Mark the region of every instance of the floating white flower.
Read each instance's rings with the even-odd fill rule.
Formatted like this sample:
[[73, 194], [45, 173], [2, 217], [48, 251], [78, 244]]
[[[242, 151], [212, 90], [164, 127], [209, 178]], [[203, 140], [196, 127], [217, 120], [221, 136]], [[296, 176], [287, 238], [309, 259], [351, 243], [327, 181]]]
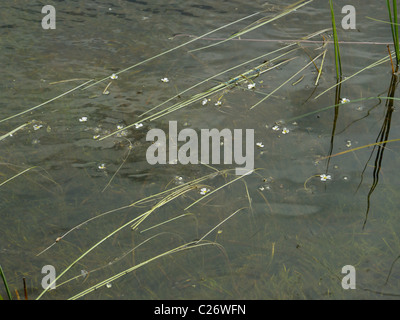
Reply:
[[143, 126], [143, 124], [141, 123], [137, 123], [139, 124], [135, 124], [135, 128], [137, 129]]
[[320, 177], [321, 181], [324, 181], [331, 180], [331, 175], [321, 174]]
[[117, 129], [119, 130], [123, 128], [125, 126], [121, 125], [117, 125]]
[[98, 168], [98, 169], [103, 170], [106, 168], [105, 164], [103, 163], [99, 165]]
[[114, 74], [113, 74], [109, 77], [113, 80], [114, 80], [118, 79], [118, 75]]
[[94, 134], [93, 139], [97, 140], [100, 136], [101, 135], [95, 135]]
[[283, 128], [282, 130], [282, 134], [286, 134], [290, 132], [290, 130], [286, 128]]
[[169, 82], [169, 79], [166, 77], [162, 78], [161, 81], [165, 83]]
[[183, 178], [182, 176], [175, 176], [175, 184], [180, 185], [182, 185], [184, 183]]
[[207, 104], [208, 103], [208, 99], [206, 98], [202, 100], [202, 104], [203, 106]]
[[341, 101], [341, 103], [346, 103], [350, 102], [350, 99], [346, 98], [342, 98]]
[[200, 194], [203, 195], [204, 195], [210, 191], [210, 189], [204, 187], [200, 189]]
[[255, 88], [255, 83], [250, 83], [252, 84], [248, 84], [248, 86], [247, 86], [249, 90]]
[[33, 128], [35, 131], [38, 130], [44, 126], [42, 125], [35, 125], [37, 124], [33, 125]]
[[272, 130], [277, 131], [280, 129], [278, 125], [276, 125], [272, 127]]
[[256, 143], [257, 147], [261, 148], [265, 147], [264, 146], [262, 142], [258, 142]]
[[79, 121], [80, 122], [86, 122], [88, 118], [85, 116], [84, 116], [80, 118]]
[[218, 100], [215, 104], [215, 106], [219, 106], [222, 105], [222, 102]]

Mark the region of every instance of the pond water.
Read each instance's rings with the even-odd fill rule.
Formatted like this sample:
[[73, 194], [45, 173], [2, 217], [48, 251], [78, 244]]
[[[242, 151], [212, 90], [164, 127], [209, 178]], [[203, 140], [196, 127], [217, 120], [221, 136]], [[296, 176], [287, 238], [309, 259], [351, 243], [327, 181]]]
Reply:
[[[15, 1], [0, 5], [1, 60], [0, 101], [0, 262], [15, 300], [17, 291], [23, 299], [23, 277], [26, 281], [29, 299], [290, 299], [377, 299], [398, 298], [400, 294], [399, 235], [399, 142], [374, 143], [397, 139], [400, 133], [396, 109], [397, 101], [378, 97], [396, 96], [397, 78], [392, 79], [390, 60], [371, 68], [372, 63], [389, 56], [386, 45], [392, 42], [390, 25], [376, 20], [388, 20], [387, 7], [374, 1], [334, 2], [344, 80], [337, 93], [333, 43], [322, 43], [332, 37], [330, 11], [328, 1], [312, 1], [285, 16], [265, 24], [267, 20], [277, 16], [295, 1], [122, 1], [77, 1], [55, 1], [56, 29], [42, 29], [42, 3], [38, 1]], [[145, 138], [150, 129], [161, 129], [168, 134], [171, 121], [177, 121], [178, 131], [183, 129], [254, 130], [254, 172], [245, 176], [235, 175], [236, 164], [149, 164], [146, 153], [152, 143]], [[352, 4], [356, 10], [356, 30], [340, 28], [344, 4]], [[42, 293], [42, 267], [54, 266], [57, 289]], [[356, 289], [345, 289], [342, 284], [344, 266], [354, 266]], [[232, 40], [218, 43], [249, 26], [258, 27]], [[173, 111], [168, 107], [190, 100], [194, 100]], [[319, 33], [305, 42], [293, 42], [314, 33]], [[6, 299], [6, 291], [1, 283], [0, 294]], [[163, 110], [158, 118], [146, 118]], [[322, 73], [315, 83], [323, 61]], [[208, 32], [237, 21], [212, 33]], [[339, 103], [346, 97], [350, 103]]]

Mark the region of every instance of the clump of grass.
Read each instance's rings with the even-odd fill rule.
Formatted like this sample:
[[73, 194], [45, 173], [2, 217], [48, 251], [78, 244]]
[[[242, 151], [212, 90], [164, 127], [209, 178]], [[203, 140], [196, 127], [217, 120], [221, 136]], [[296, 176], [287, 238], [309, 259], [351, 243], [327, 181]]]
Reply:
[[[214, 178], [218, 175], [224, 176], [229, 174], [234, 169], [228, 169], [211, 173], [183, 184], [139, 200], [134, 202], [129, 205], [105, 212], [97, 216], [85, 221], [72, 229], [60, 237], [50, 246], [41, 252], [41, 254], [49, 249], [55, 244], [60, 242], [66, 235], [92, 220], [105, 216], [107, 214], [128, 208], [135, 207], [151, 202], [155, 202], [148, 210], [125, 223], [104, 237], [84, 252], [77, 258], [62, 272], [58, 276], [36, 299], [40, 299], [44, 293], [46, 293], [51, 285], [57, 281], [69, 270], [86, 256], [95, 250], [103, 243], [124, 229], [129, 228], [135, 232], [138, 231], [140, 225], [151, 215], [157, 210], [169, 203], [177, 200], [198, 189], [203, 186], [203, 182], [208, 179]], [[217, 243], [204, 240], [219, 227], [234, 216], [244, 208], [237, 210], [219, 223], [198, 240], [183, 244], [162, 253], [135, 265], [134, 266], [103, 281], [75, 295], [70, 299], [76, 299], [121, 277], [140, 268], [157, 259], [185, 250], [203, 246], [212, 245], [221, 248]], [[183, 210], [185, 210], [197, 204], [201, 201], [205, 201], [208, 197], [235, 182], [246, 176], [240, 176], [225, 183], [221, 186], [210, 192], [196, 201], [194, 201]], [[171, 221], [180, 217], [186, 216], [189, 214], [183, 214], [178, 217], [170, 219], [158, 225], [158, 226]], [[151, 237], [142, 243], [146, 242], [155, 237]], [[157, 227], [153, 225], [151, 228]], [[70, 280], [64, 281], [69, 282]]]

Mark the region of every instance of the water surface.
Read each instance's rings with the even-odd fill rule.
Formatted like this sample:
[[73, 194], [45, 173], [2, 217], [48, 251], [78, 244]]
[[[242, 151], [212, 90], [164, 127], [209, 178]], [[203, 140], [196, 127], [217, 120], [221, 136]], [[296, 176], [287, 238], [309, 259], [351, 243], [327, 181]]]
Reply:
[[[386, 99], [373, 99], [352, 103], [357, 99], [388, 95], [391, 85], [390, 62], [366, 70], [342, 84], [339, 98], [348, 98], [352, 102], [336, 109], [318, 110], [335, 104], [335, 88], [316, 99], [314, 98], [336, 82], [332, 43], [328, 44], [321, 77], [316, 88], [317, 69], [311, 65], [255, 108], [250, 108], [282, 84], [322, 52], [322, 36], [314, 37], [319, 43], [301, 43], [301, 48], [276, 62], [296, 58], [254, 79], [255, 90], [248, 90], [246, 84], [212, 95], [205, 106], [199, 101], [177, 111], [100, 141], [101, 137], [141, 120], [142, 114], [180, 92], [218, 73], [285, 46], [295, 40], [331, 26], [329, 6], [325, 1], [314, 1], [301, 9], [233, 40], [200, 51], [188, 52], [228, 37], [263, 17], [272, 17], [293, 2], [193, 1], [162, 2], [97, 0], [56, 2], [56, 30], [42, 30], [42, 4], [36, 1], [15, 1], [2, 4], [0, 12], [1, 64], [0, 119], [13, 118], [0, 122], [0, 137], [23, 125], [23, 127], [0, 141], [0, 184], [17, 176], [0, 187], [0, 260], [11, 289], [23, 296], [22, 279], [26, 277], [29, 297], [34, 300], [41, 292], [42, 266], [53, 265], [59, 275], [87, 250], [115, 230], [151, 208], [153, 202], [102, 214], [220, 170], [233, 169], [236, 165], [215, 165], [214, 169], [203, 165], [150, 165], [146, 159], [146, 133], [152, 128], [168, 129], [169, 121], [178, 121], [178, 129], [254, 129], [255, 142], [264, 146], [255, 146], [255, 172], [225, 187], [186, 210], [187, 206], [201, 198], [200, 188], [216, 189], [237, 177], [233, 173], [216, 175], [155, 211], [136, 229], [125, 228], [105, 241], [70, 268], [57, 282], [58, 288], [43, 295], [42, 299], [66, 299], [121, 272], [179, 246], [201, 238], [212, 230], [205, 238], [211, 245], [186, 250], [157, 259], [86, 295], [82, 299], [377, 299], [398, 297], [400, 276], [396, 259], [400, 253], [398, 234], [398, 142], [388, 143], [385, 148], [369, 147], [326, 159], [319, 158], [377, 142], [382, 131], [389, 133], [384, 139], [398, 139], [396, 100], [392, 117]], [[374, 1], [353, 1], [357, 14], [357, 30], [339, 31], [344, 76], [348, 77], [387, 55], [386, 43], [391, 41], [390, 26], [367, 18], [388, 20], [386, 9]], [[262, 13], [120, 74], [116, 80], [107, 79], [85, 90], [79, 89], [29, 112], [24, 112], [93, 79], [102, 79], [219, 27], [255, 13]], [[278, 55], [277, 53], [217, 77], [163, 106], [167, 107], [237, 76]], [[344, 290], [341, 284], [344, 265], [353, 265], [357, 273], [356, 290]], [[341, 6], [335, 5], [337, 24], [341, 22]], [[331, 179], [321, 181], [320, 174], [330, 175]], [[0, 285], [0, 294], [5, 298], [5, 290]], [[331, 31], [322, 34], [328, 40]], [[98, 217], [77, 228], [82, 222]], [[284, 126], [290, 131], [283, 135]], [[278, 122], [279, 130], [272, 130]]]

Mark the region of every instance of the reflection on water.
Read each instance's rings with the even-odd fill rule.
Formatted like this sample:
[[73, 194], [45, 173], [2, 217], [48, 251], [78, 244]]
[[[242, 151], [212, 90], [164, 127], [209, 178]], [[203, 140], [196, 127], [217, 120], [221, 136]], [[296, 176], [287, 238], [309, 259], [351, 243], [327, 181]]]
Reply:
[[[388, 26], [362, 17], [369, 16], [386, 21], [388, 14], [354, 0], [358, 15], [358, 31], [340, 31], [343, 72], [348, 80], [319, 97], [315, 98], [336, 83], [332, 44], [322, 46], [330, 31], [322, 32], [305, 43], [290, 42], [330, 27], [329, 10], [326, 4], [315, 1], [271, 23], [259, 25], [283, 10], [291, 1], [268, 3], [230, 1], [226, 3], [182, 1], [159, 4], [143, 1], [116, 1], [112, 4], [99, 0], [90, 2], [68, 1], [57, 3], [57, 30], [42, 30], [41, 25], [41, 3], [17, 1], [2, 5], [0, 25], [2, 66], [0, 101], [0, 260], [11, 288], [23, 297], [22, 278], [26, 278], [31, 300], [41, 294], [42, 266], [54, 265], [58, 275], [68, 267], [68, 272], [57, 280], [57, 289], [43, 294], [43, 299], [67, 299], [99, 284], [102, 288], [83, 295], [84, 299], [378, 299], [398, 296], [400, 276], [396, 262], [400, 252], [397, 230], [398, 176], [396, 101], [383, 97], [396, 97], [397, 77], [391, 77], [390, 62], [366, 70], [354, 77], [350, 76], [388, 54], [386, 46], [374, 44], [392, 41]], [[150, 128], [158, 128], [168, 132], [168, 121], [177, 121], [179, 129], [255, 129], [255, 173], [241, 177], [234, 174], [235, 165], [148, 165], [145, 152], [151, 144], [145, 137]], [[132, 68], [137, 64], [215, 29], [258, 12], [262, 13]], [[341, 285], [344, 265], [354, 265], [357, 272], [357, 290], [344, 290]], [[237, 39], [197, 51], [189, 51], [215, 43], [240, 31], [256, 20], [259, 27]], [[308, 67], [304, 66], [328, 48], [318, 86], [314, 84], [321, 66], [321, 57]], [[92, 79], [104, 79], [88, 87], [76, 88]], [[370, 44], [350, 45], [349, 41], [364, 41]], [[1, 285], [0, 294], [7, 297]]]

